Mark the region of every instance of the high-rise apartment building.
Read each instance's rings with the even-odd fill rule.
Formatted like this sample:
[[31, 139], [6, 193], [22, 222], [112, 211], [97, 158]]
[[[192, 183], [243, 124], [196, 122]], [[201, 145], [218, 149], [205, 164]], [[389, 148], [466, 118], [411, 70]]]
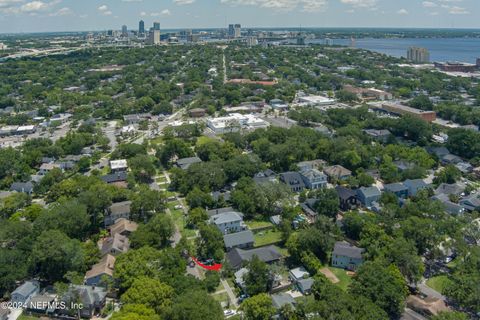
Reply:
[[234, 24], [230, 24], [228, 30], [228, 35], [231, 39], [232, 38], [235, 36], [235, 26]]
[[240, 38], [241, 36], [241, 25], [239, 24], [235, 24], [234, 29], [234, 38]]
[[155, 45], [159, 44], [160, 42], [161, 37], [160, 30], [158, 30], [152, 29], [149, 34], [148, 43], [148, 44]]
[[126, 37], [127, 35], [128, 37], [128, 30], [126, 25], [123, 25], [122, 28], [122, 36]]
[[407, 59], [415, 63], [429, 63], [430, 61], [430, 54], [428, 50], [429, 49], [424, 48], [414, 47], [410, 47], [407, 52]]

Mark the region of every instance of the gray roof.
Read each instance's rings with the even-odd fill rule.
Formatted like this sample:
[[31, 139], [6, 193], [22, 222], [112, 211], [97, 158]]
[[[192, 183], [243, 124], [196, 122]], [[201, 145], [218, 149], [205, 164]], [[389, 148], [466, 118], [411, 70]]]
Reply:
[[362, 187], [358, 189], [358, 193], [361, 194], [363, 194], [365, 198], [367, 198], [381, 196], [381, 192], [380, 191], [377, 187], [373, 186], [371, 187]]
[[343, 241], [339, 241], [335, 243], [335, 244], [333, 252], [334, 255], [343, 256], [356, 259], [360, 259], [362, 258], [362, 254], [364, 250], [365, 249], [356, 247], [347, 242]]
[[480, 192], [478, 192], [470, 195], [461, 200], [460, 199], [460, 204], [466, 204], [475, 208], [476, 208], [480, 207]]
[[306, 279], [302, 279], [297, 282], [297, 284], [299, 288], [302, 292], [309, 291], [313, 285], [314, 283], [314, 282], [313, 278], [308, 278]]
[[277, 293], [279, 294], [274, 294], [271, 296], [273, 305], [276, 309], [280, 309], [283, 306], [288, 304], [293, 306], [296, 303], [294, 299], [290, 294], [286, 293]]
[[408, 187], [406, 186], [402, 183], [390, 183], [392, 184], [387, 184], [384, 186], [385, 190], [385, 191], [389, 191], [394, 193], [408, 190]]
[[130, 201], [123, 201], [125, 202], [120, 202], [112, 204], [110, 207], [110, 211], [112, 215], [121, 215], [127, 213], [127, 214], [130, 213], [131, 209], [131, 206], [132, 202]]
[[282, 181], [289, 186], [296, 186], [304, 188], [305, 186], [305, 184], [301, 175], [297, 172], [284, 172], [286, 173], [281, 173], [280, 176]]
[[224, 208], [220, 208], [209, 210], [207, 212], [208, 216], [211, 217], [220, 214], [230, 212], [237, 211], [231, 207], [226, 207]]
[[282, 254], [278, 251], [276, 247], [272, 245], [263, 247], [247, 250], [236, 248], [231, 251], [227, 254], [227, 258], [233, 268], [237, 268], [241, 266], [242, 262], [249, 261], [256, 255], [262, 261], [267, 263], [276, 261], [282, 259]]
[[316, 179], [319, 178], [324, 178], [326, 181], [327, 176], [322, 172], [316, 169], [308, 169], [301, 172], [301, 174], [302, 176], [311, 181]]
[[462, 194], [466, 187], [464, 183], [459, 183], [449, 184], [443, 183], [435, 190], [435, 194], [444, 194], [448, 195], [453, 194], [458, 195]]
[[195, 163], [199, 163], [203, 161], [200, 158], [196, 157], [188, 157], [190, 158], [186, 158], [178, 159], [176, 162], [177, 166], [184, 170], [188, 169], [190, 166], [191, 165]]
[[282, 219], [283, 218], [279, 215], [273, 215], [275, 216], [271, 216], [270, 219], [270, 220], [273, 224], [278, 225], [281, 223]]
[[64, 298], [65, 300], [70, 301], [70, 299], [74, 299], [75, 293], [78, 293], [78, 296], [81, 302], [85, 307], [89, 307], [99, 303], [105, 300], [107, 293], [105, 289], [101, 287], [97, 287], [78, 285], [72, 285]]
[[357, 193], [353, 190], [342, 186], [336, 186], [336, 188], [335, 188], [339, 198], [343, 200], [347, 200], [351, 198], [355, 198], [357, 197]]
[[31, 193], [33, 190], [34, 186], [32, 182], [15, 182], [11, 185], [10, 190], [12, 191], [23, 192], [27, 193]]
[[244, 231], [224, 235], [224, 243], [226, 248], [232, 248], [237, 247], [237, 246], [251, 243], [252, 245], [254, 242], [254, 236], [252, 231], [248, 230]]
[[405, 180], [403, 183], [406, 187], [414, 189], [423, 189], [428, 187], [428, 184], [422, 179], [416, 179], [412, 180], [408, 179], [410, 180]]
[[107, 183], [111, 183], [123, 181], [126, 181], [128, 175], [127, 172], [123, 171], [119, 172], [106, 175], [101, 177], [102, 180]]
[[27, 281], [17, 288], [12, 292], [12, 296], [14, 294], [22, 295], [20, 296], [26, 297], [38, 290], [39, 290], [40, 286], [40, 285], [37, 281], [31, 280], [33, 281]]
[[226, 212], [215, 215], [211, 217], [211, 221], [215, 224], [217, 225], [222, 224], [239, 221], [243, 221], [243, 215], [240, 213], [233, 211], [229, 212]]

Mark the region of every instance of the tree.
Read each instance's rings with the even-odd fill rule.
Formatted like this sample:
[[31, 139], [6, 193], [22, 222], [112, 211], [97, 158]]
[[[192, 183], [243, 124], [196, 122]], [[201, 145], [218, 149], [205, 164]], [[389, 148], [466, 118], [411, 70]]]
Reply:
[[272, 300], [270, 296], [264, 292], [260, 294], [256, 295], [245, 300], [240, 306], [240, 310], [244, 312], [246, 319], [253, 320], [262, 320], [269, 319], [275, 314], [275, 310], [272, 305]]
[[172, 306], [172, 300], [174, 293], [174, 289], [158, 280], [145, 277], [140, 277], [133, 282], [131, 287], [121, 296], [122, 303], [129, 304], [143, 304], [150, 308], [155, 309], [158, 314], [165, 312]]
[[317, 201], [314, 206], [317, 212], [322, 215], [335, 219], [337, 215], [339, 208], [340, 203], [338, 195], [335, 189], [330, 189], [322, 188], [316, 192]]
[[187, 203], [190, 207], [191, 208], [203, 208], [212, 207], [214, 201], [213, 200], [212, 196], [208, 193], [203, 191], [198, 187], [194, 187], [193, 190], [188, 193], [186, 199]]
[[202, 319], [220, 320], [224, 319], [222, 308], [219, 303], [204, 291], [194, 290], [188, 290], [175, 299], [172, 314], [172, 320], [179, 320]]
[[158, 265], [161, 258], [162, 260], [162, 255], [160, 251], [154, 249], [149, 247], [143, 247], [136, 250], [129, 250], [128, 252], [117, 257], [115, 265], [114, 278], [118, 282], [120, 289], [124, 291], [131, 287], [135, 280], [142, 277], [155, 278], [158, 274]]
[[412, 99], [409, 104], [411, 107], [422, 110], [433, 110], [434, 105], [433, 104], [427, 95], [419, 95]]
[[207, 221], [209, 217], [205, 209], [201, 208], [195, 208], [190, 210], [187, 219], [187, 225], [191, 227], [197, 227], [201, 224], [203, 224]]
[[137, 192], [131, 197], [132, 203], [131, 208], [132, 214], [132, 218], [137, 221], [147, 221], [156, 213], [164, 212], [166, 200], [166, 197], [164, 193], [156, 190], [152, 190], [146, 185], [140, 185]]
[[254, 255], [248, 265], [248, 272], [244, 276], [244, 280], [246, 288], [246, 293], [252, 296], [262, 293], [266, 293], [271, 289], [272, 283], [271, 274], [267, 264], [259, 259], [258, 256]]
[[147, 183], [151, 182], [151, 178], [155, 175], [156, 171], [154, 165], [149, 156], [145, 155], [138, 155], [128, 160], [129, 167], [131, 169], [136, 181], [143, 183]]
[[449, 138], [447, 144], [447, 148], [453, 153], [461, 157], [469, 159], [480, 156], [480, 133], [467, 129], [453, 129], [449, 131]]
[[163, 214], [157, 214], [146, 224], [141, 224], [137, 230], [130, 236], [132, 247], [135, 248], [140, 248], [144, 246], [151, 246], [149, 247], [160, 249], [170, 244], [170, 240], [173, 235], [175, 231], [175, 227], [174, 223], [172, 219], [169, 215]]
[[155, 310], [147, 307], [147, 306], [140, 304], [128, 304], [124, 305], [120, 311], [113, 313], [111, 320], [161, 320], [161, 317], [159, 315], [155, 314]]
[[205, 278], [204, 280], [205, 286], [208, 292], [211, 293], [216, 291], [220, 283], [220, 273], [215, 271], [208, 270], [205, 274]]
[[364, 263], [359, 269], [351, 284], [349, 292], [355, 296], [362, 296], [368, 298], [392, 317], [398, 317], [403, 313], [405, 300], [408, 295], [408, 292], [404, 278], [397, 267], [393, 265], [385, 266], [384, 263], [378, 261], [370, 262]]
[[456, 167], [453, 165], [448, 165], [439, 172], [435, 173], [434, 183], [438, 185], [442, 183], [452, 184], [456, 182], [457, 180], [461, 178], [462, 174], [460, 170]]
[[71, 239], [59, 230], [48, 230], [40, 234], [32, 248], [31, 257], [35, 267], [35, 271], [43, 278], [51, 282], [54, 282], [62, 279], [65, 274], [70, 271], [75, 271], [84, 272], [84, 254], [80, 241]]
[[467, 314], [461, 312], [455, 311], [448, 311], [444, 312], [441, 312], [437, 315], [430, 318], [432, 320], [468, 320], [468, 318]]
[[199, 258], [208, 259], [213, 259], [216, 261], [221, 261], [224, 255], [223, 248], [224, 243], [222, 235], [218, 228], [214, 225], [201, 225], [199, 228], [200, 233], [200, 237], [196, 239], [197, 245], [197, 250]]

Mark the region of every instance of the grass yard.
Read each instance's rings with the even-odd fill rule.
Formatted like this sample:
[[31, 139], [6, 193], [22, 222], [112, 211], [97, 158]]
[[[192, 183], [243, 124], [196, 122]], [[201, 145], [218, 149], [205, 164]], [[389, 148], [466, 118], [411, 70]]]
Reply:
[[251, 221], [247, 221], [245, 222], [248, 227], [252, 230], [266, 228], [273, 228], [273, 224], [271, 222], [267, 221], [259, 221], [253, 220]]
[[37, 320], [40, 318], [31, 316], [23, 315], [24, 314], [20, 315], [17, 319], [18, 320]]
[[282, 235], [280, 231], [272, 230], [265, 230], [254, 234], [255, 243], [255, 247], [265, 246], [266, 245], [278, 243], [281, 239], [281, 235]]
[[212, 294], [212, 297], [217, 301], [221, 303], [222, 302], [228, 302], [229, 300], [228, 294], [225, 292], [217, 294]]
[[431, 288], [439, 292], [440, 293], [442, 293], [444, 289], [449, 282], [450, 281], [446, 275], [440, 275], [431, 278], [427, 280], [426, 284]]
[[352, 280], [352, 279], [348, 274], [347, 276], [347, 271], [338, 268], [328, 267], [328, 269], [341, 281], [336, 284], [336, 285], [340, 287], [342, 290], [346, 291]]
[[195, 230], [187, 228], [186, 225], [186, 218], [184, 217], [184, 213], [182, 209], [174, 209], [175, 206], [181, 204], [177, 201], [169, 202], [167, 206], [170, 210], [173, 219], [183, 237], [187, 238], [196, 236], [196, 234]]

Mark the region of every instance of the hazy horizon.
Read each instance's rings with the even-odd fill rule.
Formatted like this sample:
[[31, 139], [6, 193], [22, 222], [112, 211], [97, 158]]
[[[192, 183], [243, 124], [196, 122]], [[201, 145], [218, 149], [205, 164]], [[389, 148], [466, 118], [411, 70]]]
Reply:
[[474, 13], [480, 10], [480, 2], [473, 0], [433, 0], [429, 1], [411, 0], [401, 2], [392, 0], [201, 0], [81, 0], [0, 0], [0, 28], [2, 34], [17, 33], [70, 32], [93, 31], [112, 29], [119, 29], [123, 25], [127, 25], [130, 30], [138, 30], [138, 20], [144, 19], [147, 29], [155, 21], [160, 21], [163, 30], [224, 28], [230, 23], [239, 23], [246, 28], [293, 28], [297, 27], [314, 28], [419, 28], [479, 29], [480, 23]]

